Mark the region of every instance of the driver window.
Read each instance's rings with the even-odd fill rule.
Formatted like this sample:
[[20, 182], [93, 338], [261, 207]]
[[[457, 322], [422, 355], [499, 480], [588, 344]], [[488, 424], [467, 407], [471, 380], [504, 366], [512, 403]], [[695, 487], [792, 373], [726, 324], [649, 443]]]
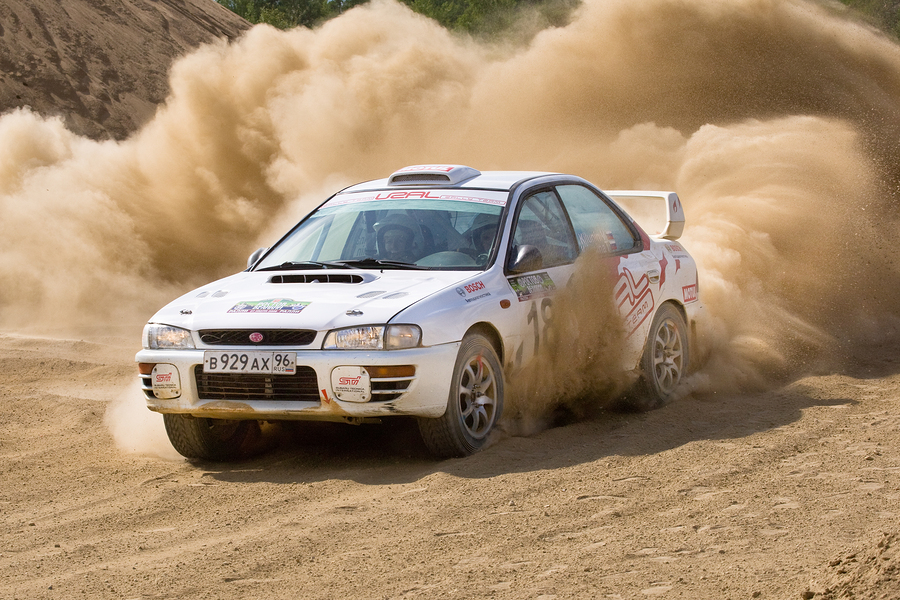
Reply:
[[511, 247], [514, 256], [518, 246], [527, 245], [537, 247], [542, 261], [542, 268], [546, 268], [571, 263], [577, 255], [577, 248], [573, 234], [556, 194], [548, 190], [531, 195], [522, 202]]

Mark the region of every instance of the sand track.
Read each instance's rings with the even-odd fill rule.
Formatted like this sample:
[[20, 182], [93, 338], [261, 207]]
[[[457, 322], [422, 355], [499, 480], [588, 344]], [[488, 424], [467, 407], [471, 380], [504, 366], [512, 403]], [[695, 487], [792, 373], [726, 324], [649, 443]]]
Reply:
[[830, 589], [829, 598], [889, 598], [900, 594], [892, 552], [884, 549], [885, 534], [896, 530], [900, 501], [900, 362], [896, 348], [878, 348], [846, 372], [806, 377], [767, 393], [737, 396], [690, 397], [646, 415], [612, 413], [529, 437], [505, 437], [479, 456], [433, 463], [424, 457], [414, 429], [403, 422], [367, 428], [305, 426], [271, 430], [259, 443], [269, 447], [260, 455], [232, 465], [197, 464], [122, 451], [104, 424], [105, 411], [133, 386], [131, 340], [79, 341], [0, 334], [2, 491], [0, 495], [0, 596], [7, 598], [341, 597], [644, 598], [796, 598]]

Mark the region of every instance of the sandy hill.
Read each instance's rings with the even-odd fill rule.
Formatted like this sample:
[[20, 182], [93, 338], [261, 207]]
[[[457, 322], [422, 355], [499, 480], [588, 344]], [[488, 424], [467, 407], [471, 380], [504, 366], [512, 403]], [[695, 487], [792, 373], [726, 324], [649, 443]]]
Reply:
[[43, 115], [62, 115], [70, 130], [95, 138], [123, 138], [150, 118], [156, 107], [167, 95], [167, 71], [173, 59], [202, 44], [221, 38], [235, 38], [251, 25], [212, 0], [17, 0], [4, 0], [0, 5], [0, 113], [26, 105]]

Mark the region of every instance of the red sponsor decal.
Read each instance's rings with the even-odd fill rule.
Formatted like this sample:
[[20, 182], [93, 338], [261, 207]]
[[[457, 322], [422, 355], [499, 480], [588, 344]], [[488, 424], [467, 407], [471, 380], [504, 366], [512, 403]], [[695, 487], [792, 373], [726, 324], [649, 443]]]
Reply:
[[660, 271], [659, 288], [662, 289], [662, 287], [665, 283], [666, 279], [666, 270], [668, 263], [667, 257], [663, 254], [662, 258], [659, 262]]
[[339, 385], [350, 385], [354, 386], [358, 385], [362, 377], [360, 376], [354, 378], [352, 377], [339, 377]]
[[453, 166], [441, 165], [417, 165], [403, 168], [397, 171], [398, 173], [411, 172], [427, 171], [444, 172], [451, 172], [454, 168]]
[[683, 287], [683, 298], [684, 302], [692, 302], [698, 300], [697, 287], [696, 283], [691, 285]]
[[629, 337], [652, 313], [654, 306], [654, 300], [651, 292], [649, 278], [645, 272], [636, 282], [629, 269], [624, 268], [615, 286], [615, 299], [621, 313], [625, 313], [625, 322]]
[[326, 403], [330, 403], [330, 399], [329, 398], [326, 390], [324, 389], [321, 390], [321, 391], [323, 398], [324, 399]]
[[485, 286], [482, 281], [478, 281], [464, 286], [465, 291], [470, 294], [475, 292], [481, 290], [485, 289]]
[[171, 382], [171, 377], [172, 377], [171, 373], [166, 373], [164, 374], [156, 374], [156, 382], [159, 383], [166, 383]]
[[636, 304], [625, 318], [626, 329], [629, 331], [629, 335], [635, 331], [650, 315], [653, 309], [653, 299], [649, 289], [638, 299]]
[[407, 199], [411, 198], [416, 199], [440, 199], [443, 197], [439, 194], [434, 194], [429, 191], [399, 191], [395, 192], [383, 192], [376, 195], [374, 198], [378, 200], [383, 199]]
[[609, 250], [613, 252], [617, 251], [617, 243], [614, 236], [612, 232], [608, 231], [606, 233], [607, 242], [609, 247]]

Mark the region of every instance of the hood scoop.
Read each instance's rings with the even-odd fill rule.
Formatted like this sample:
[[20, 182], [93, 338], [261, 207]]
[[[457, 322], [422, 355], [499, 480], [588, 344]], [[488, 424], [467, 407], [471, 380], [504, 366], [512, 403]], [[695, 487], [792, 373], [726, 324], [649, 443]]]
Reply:
[[389, 177], [388, 184], [392, 186], [409, 185], [423, 185], [434, 184], [455, 185], [480, 175], [479, 171], [470, 167], [459, 165], [416, 165], [403, 168], [395, 172]]
[[281, 283], [332, 283], [355, 284], [363, 283], [364, 279], [361, 275], [344, 273], [310, 273], [308, 274], [297, 274], [275, 275], [270, 279], [270, 283], [280, 284]]

